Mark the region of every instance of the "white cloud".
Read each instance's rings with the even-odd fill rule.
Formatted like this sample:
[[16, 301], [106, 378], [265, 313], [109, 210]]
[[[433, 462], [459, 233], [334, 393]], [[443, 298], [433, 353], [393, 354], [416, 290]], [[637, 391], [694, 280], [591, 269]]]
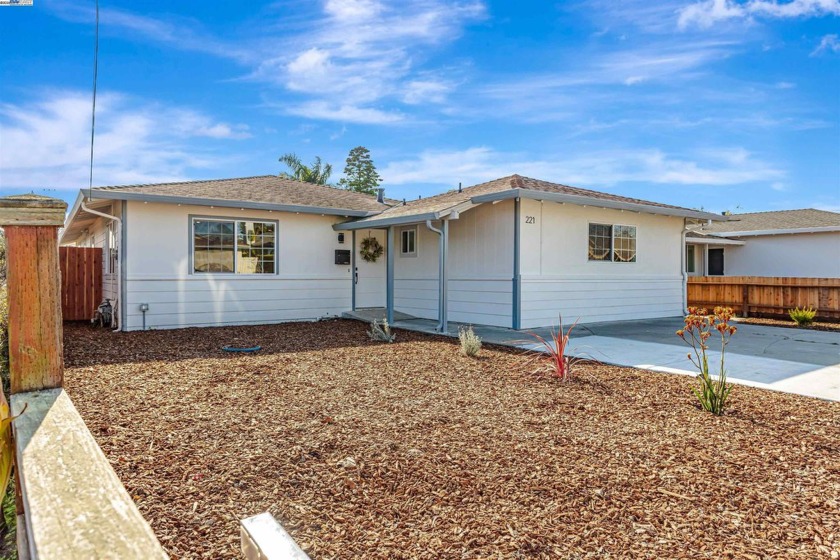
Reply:
[[[193, 110], [140, 101], [114, 93], [103, 92], [97, 100], [97, 126], [94, 177], [95, 184], [116, 184], [178, 180], [187, 177], [190, 170], [213, 167], [222, 159], [211, 150], [185, 146], [202, 138], [213, 140], [243, 138], [248, 136], [247, 127], [219, 122]], [[59, 91], [42, 95], [40, 99], [26, 103], [5, 103], [0, 106], [0, 175], [6, 187], [76, 189], [87, 185], [89, 169], [90, 113], [90, 98], [88, 94], [70, 91]]]
[[824, 52], [831, 52], [835, 53], [840, 52], [840, 41], [837, 34], [829, 34], [822, 37], [819, 45], [812, 51], [811, 56], [816, 56]]
[[366, 0], [329, 0], [324, 4], [323, 15], [304, 31], [283, 41], [281, 56], [266, 56], [256, 67], [250, 78], [281, 86], [304, 96], [306, 100], [290, 106], [287, 112], [316, 119], [377, 124], [388, 124], [404, 120], [397, 110], [383, 110], [380, 105], [395, 102], [411, 105], [443, 103], [450, 88], [449, 81], [433, 74], [423, 67], [423, 60], [428, 52], [459, 37], [465, 25], [483, 18], [485, 14], [484, 3], [475, 1], [422, 0], [404, 3], [387, 4]]
[[428, 183], [439, 184], [454, 184], [460, 181], [466, 185], [473, 184], [516, 173], [527, 176], [590, 188], [595, 188], [629, 182], [643, 182], [667, 185], [704, 185], [717, 186], [734, 185], [779, 179], [785, 175], [783, 171], [765, 162], [756, 159], [746, 150], [740, 148], [699, 152], [690, 158], [669, 154], [657, 149], [626, 149], [604, 150], [546, 158], [532, 158], [516, 153], [499, 152], [487, 147], [475, 147], [464, 150], [448, 151], [424, 151], [415, 159], [389, 162], [380, 172], [386, 184]]
[[369, 107], [361, 107], [351, 104], [335, 104], [324, 101], [312, 101], [294, 105], [285, 105], [280, 108], [287, 113], [312, 119], [336, 121], [347, 123], [378, 124], [382, 125], [399, 123], [405, 120], [404, 115], [396, 112], [391, 112]]
[[787, 190], [787, 186], [785, 183], [776, 181], [778, 182], [773, 182], [770, 186], [772, 190], [779, 192], [782, 192]]
[[694, 26], [704, 29], [710, 28], [717, 23], [728, 20], [751, 18], [755, 16], [763, 16], [773, 18], [800, 18], [819, 17], [829, 15], [840, 15], [840, 0], [795, 0], [784, 2], [773, 0], [750, 0], [746, 2], [739, 2], [735, 0], [702, 0], [679, 10], [678, 27], [684, 29]]

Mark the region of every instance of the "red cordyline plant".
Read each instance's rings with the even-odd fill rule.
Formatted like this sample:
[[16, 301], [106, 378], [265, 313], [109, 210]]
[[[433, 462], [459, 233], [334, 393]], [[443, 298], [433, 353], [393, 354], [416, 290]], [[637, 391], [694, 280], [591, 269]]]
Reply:
[[562, 316], [559, 317], [559, 326], [556, 331], [552, 328], [549, 339], [547, 339], [535, 333], [527, 333], [537, 340], [543, 346], [544, 352], [549, 357], [547, 369], [556, 377], [562, 381], [567, 381], [571, 379], [572, 369], [579, 359], [574, 357], [567, 356], [566, 352], [570, 338], [571, 333], [578, 323], [579, 319], [574, 322], [564, 333], [562, 320]]
[[[733, 314], [732, 308], [716, 307], [712, 314], [708, 314], [707, 310], [702, 308], [689, 307], [689, 313], [685, 318], [685, 327], [675, 333], [692, 348], [694, 352], [687, 353], [688, 357], [699, 372], [700, 387], [693, 390], [704, 410], [720, 416], [724, 412], [732, 386], [726, 383], [725, 356], [725, 349], [738, 328], [729, 324]], [[711, 376], [707, 353], [709, 340], [715, 331], [719, 333], [721, 344], [719, 371], [716, 378]]]

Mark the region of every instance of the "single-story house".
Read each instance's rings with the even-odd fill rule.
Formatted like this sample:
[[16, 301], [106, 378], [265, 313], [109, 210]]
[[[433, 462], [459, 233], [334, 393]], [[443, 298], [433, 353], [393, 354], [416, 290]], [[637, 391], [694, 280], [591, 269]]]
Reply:
[[727, 222], [712, 222], [686, 235], [686, 262], [688, 275], [840, 278], [840, 213], [814, 209], [793, 210], [732, 214]]
[[121, 330], [221, 325], [258, 324], [328, 317], [363, 308], [381, 308], [390, 319], [397, 312], [438, 321], [441, 329], [450, 321], [525, 329], [556, 324], [561, 313], [566, 322], [580, 318], [581, 323], [682, 315], [685, 307], [685, 234], [701, 224], [727, 218], [717, 214], [582, 189], [515, 175], [413, 201], [396, 201], [374, 196], [272, 176], [86, 189], [81, 191], [67, 218], [60, 244], [102, 247], [104, 251], [104, 296], [112, 299]]

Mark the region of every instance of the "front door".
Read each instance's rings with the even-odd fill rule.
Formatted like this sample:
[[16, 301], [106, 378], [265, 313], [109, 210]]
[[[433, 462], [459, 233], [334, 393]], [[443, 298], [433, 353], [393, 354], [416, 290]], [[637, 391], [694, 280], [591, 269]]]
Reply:
[[711, 276], [720, 276], [724, 275], [724, 248], [710, 248], [708, 251], [708, 274]]
[[353, 257], [354, 269], [355, 308], [384, 308], [386, 304], [386, 255], [384, 251], [374, 262], [365, 261], [360, 253], [365, 239], [375, 239], [383, 249], [387, 249], [386, 244], [386, 232], [382, 230], [358, 230], [356, 234], [356, 244]]

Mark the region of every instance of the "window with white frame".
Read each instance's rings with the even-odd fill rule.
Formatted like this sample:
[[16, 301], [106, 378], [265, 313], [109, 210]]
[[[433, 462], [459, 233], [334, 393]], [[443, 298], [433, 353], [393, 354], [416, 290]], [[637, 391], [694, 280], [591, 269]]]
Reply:
[[406, 228], [401, 230], [400, 237], [400, 255], [406, 257], [413, 257], [417, 255], [417, 230], [416, 226], [411, 228]]
[[696, 273], [696, 245], [688, 244], [686, 247], [686, 273]]
[[593, 261], [622, 262], [636, 262], [636, 227], [632, 226], [590, 223], [588, 239], [588, 260]]
[[192, 222], [193, 246], [193, 273], [201, 273], [274, 274], [276, 270], [276, 240], [277, 230], [275, 222], [195, 218]]
[[118, 256], [118, 249], [116, 243], [116, 223], [112, 220], [107, 227], [106, 238], [107, 249], [105, 266], [107, 274], [111, 274], [116, 273]]

